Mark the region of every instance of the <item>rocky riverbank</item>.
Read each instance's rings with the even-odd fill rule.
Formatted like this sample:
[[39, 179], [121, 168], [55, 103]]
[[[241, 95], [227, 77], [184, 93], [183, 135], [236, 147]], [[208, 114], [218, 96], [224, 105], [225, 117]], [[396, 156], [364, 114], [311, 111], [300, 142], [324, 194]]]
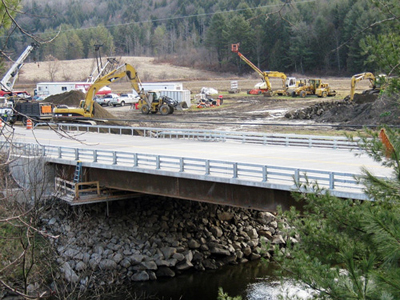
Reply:
[[85, 287], [95, 284], [121, 284], [131, 281], [155, 280], [161, 277], [173, 277], [182, 272], [192, 269], [199, 270], [216, 269], [226, 264], [238, 264], [263, 257], [270, 258], [272, 246], [277, 244], [284, 245], [285, 239], [278, 228], [278, 218], [272, 213], [249, 210], [168, 198], [147, 197], [109, 203], [109, 216], [106, 216], [106, 203], [72, 208], [62, 203], [55, 205], [42, 220], [42, 229], [54, 235], [59, 235], [59, 238], [53, 241], [57, 254], [57, 262], [60, 271], [57, 277], [63, 278], [68, 282]]

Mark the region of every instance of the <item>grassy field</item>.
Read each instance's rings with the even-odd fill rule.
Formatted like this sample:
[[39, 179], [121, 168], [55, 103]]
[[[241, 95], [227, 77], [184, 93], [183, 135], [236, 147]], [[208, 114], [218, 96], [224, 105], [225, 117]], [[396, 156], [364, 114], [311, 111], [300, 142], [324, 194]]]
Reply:
[[[262, 80], [255, 72], [246, 77], [239, 77], [234, 74], [222, 74], [167, 64], [156, 63], [152, 57], [119, 57], [119, 61], [130, 64], [134, 66], [143, 82], [174, 81], [179, 82], [183, 82], [184, 88], [189, 90], [194, 94], [198, 93], [202, 87], [211, 87], [226, 93], [230, 88], [230, 84], [231, 80], [237, 80], [240, 88], [244, 93]], [[16, 84], [16, 89], [25, 89], [32, 93], [36, 86], [36, 83], [50, 81], [50, 70], [52, 66], [56, 68], [55, 77], [55, 81], [85, 81], [92, 72], [95, 67], [95, 59], [79, 59], [81, 60], [68, 61], [46, 62], [26, 63], [20, 71], [20, 76]], [[337, 91], [338, 96], [335, 98], [342, 99], [349, 94], [350, 86], [350, 77], [327, 77], [322, 79], [330, 84], [331, 88]], [[122, 79], [110, 87], [117, 93], [126, 92], [131, 89], [130, 84], [126, 79]], [[360, 81], [357, 86], [358, 92], [368, 89], [368, 81]], [[273, 87], [280, 87], [282, 83], [280, 79], [272, 79], [271, 83]], [[299, 78], [303, 78], [303, 75], [295, 74], [287, 74]]]

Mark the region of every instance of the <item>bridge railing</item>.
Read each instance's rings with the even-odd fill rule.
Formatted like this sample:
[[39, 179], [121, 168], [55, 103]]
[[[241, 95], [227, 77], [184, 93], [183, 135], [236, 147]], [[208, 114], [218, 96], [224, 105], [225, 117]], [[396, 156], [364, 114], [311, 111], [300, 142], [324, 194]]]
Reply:
[[[137, 172], [151, 172], [155, 174], [186, 178], [192, 178], [203, 180], [269, 188], [284, 190], [291, 190], [296, 189], [295, 183], [318, 182], [319, 187], [326, 189], [332, 194], [341, 197], [366, 200], [367, 196], [363, 193], [363, 186], [359, 185], [356, 179], [356, 174], [297, 168], [284, 167], [224, 161], [218, 160], [204, 159], [135, 153], [128, 152], [52, 146], [41, 146], [37, 144], [21, 143], [12, 143], [12, 154], [19, 155], [42, 156], [51, 161], [73, 164], [78, 160], [82, 161], [83, 165], [107, 169]], [[3, 142], [3, 146], [11, 147]], [[312, 188], [305, 192], [313, 192]]]
[[59, 123], [51, 125], [63, 130], [70, 131], [81, 131], [101, 133], [116, 134], [140, 135], [145, 137], [156, 138], [184, 139], [193, 140], [223, 142], [228, 141], [233, 141], [243, 143], [252, 143], [268, 145], [278, 145], [304, 147], [313, 147], [337, 149], [359, 149], [359, 140], [349, 141], [346, 137], [332, 136], [299, 135], [291, 134], [277, 134], [250, 132], [233, 132], [213, 130], [195, 129], [180, 129], [141, 127], [119, 126], [76, 124]]

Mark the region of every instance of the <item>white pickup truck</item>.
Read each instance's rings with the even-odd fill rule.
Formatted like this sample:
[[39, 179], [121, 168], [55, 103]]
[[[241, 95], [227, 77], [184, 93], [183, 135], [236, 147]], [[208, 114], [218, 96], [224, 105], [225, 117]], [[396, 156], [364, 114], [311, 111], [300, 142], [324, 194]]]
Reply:
[[120, 106], [124, 106], [127, 104], [131, 105], [132, 104], [137, 103], [139, 100], [139, 96], [133, 95], [135, 94], [121, 93], [118, 97], [111, 99], [110, 100], [109, 105], [115, 106], [120, 105]]

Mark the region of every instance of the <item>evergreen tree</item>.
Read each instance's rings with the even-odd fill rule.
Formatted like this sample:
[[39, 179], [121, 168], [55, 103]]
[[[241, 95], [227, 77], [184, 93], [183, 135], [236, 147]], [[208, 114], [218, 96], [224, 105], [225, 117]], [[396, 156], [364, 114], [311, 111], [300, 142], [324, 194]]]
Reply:
[[227, 28], [226, 21], [223, 14], [214, 14], [211, 20], [211, 23], [206, 35], [206, 44], [208, 48], [216, 52], [219, 66], [221, 67], [223, 59], [227, 51], [228, 41], [227, 43], [226, 34]]
[[7, 31], [9, 30], [13, 23], [9, 15], [13, 18], [14, 18], [20, 8], [19, 4], [20, 0], [5, 1], [6, 7], [3, 3], [1, 4], [0, 5], [0, 36], [2, 37], [1, 41], [1, 51], [3, 51], [6, 47], [7, 46], [3, 43], [7, 41]]
[[317, 192], [308, 194], [295, 194], [297, 199], [305, 202], [304, 211], [300, 212], [293, 209], [285, 214], [291, 229], [287, 233], [293, 236], [284, 251], [276, 248], [276, 259], [281, 267], [280, 275], [285, 276], [290, 276], [314, 290], [313, 299], [400, 299], [400, 166], [399, 162], [400, 148], [400, 130], [385, 128], [380, 133], [367, 130], [368, 138], [363, 138], [361, 145], [372, 158], [393, 169], [393, 178], [384, 179], [376, 177], [365, 169], [359, 179], [361, 184], [365, 185], [365, 193], [374, 201], [356, 201], [336, 198], [318, 187], [317, 183], [299, 184], [299, 188], [312, 188]]

